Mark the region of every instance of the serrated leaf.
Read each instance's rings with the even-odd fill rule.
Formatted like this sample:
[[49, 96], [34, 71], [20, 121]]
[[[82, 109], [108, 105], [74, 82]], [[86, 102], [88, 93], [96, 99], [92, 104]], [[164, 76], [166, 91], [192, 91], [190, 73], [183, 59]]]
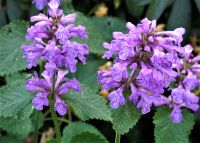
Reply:
[[33, 96], [33, 94], [32, 94], [25, 89], [25, 81], [15, 81], [1, 88], [0, 89], [0, 116], [7, 117], [12, 117], [20, 119], [23, 119], [29, 117], [33, 110], [31, 101]]
[[108, 143], [108, 141], [104, 139], [103, 139], [99, 136], [95, 134], [89, 133], [82, 133], [82, 134], [74, 136], [72, 139], [71, 143]]
[[94, 91], [88, 87], [84, 85], [82, 85], [82, 91], [80, 92], [74, 92], [70, 91], [64, 98], [67, 103], [72, 107], [76, 115], [82, 120], [95, 119], [99, 119], [109, 121], [111, 120], [111, 116], [110, 109], [107, 105], [105, 99], [97, 94], [96, 95], [96, 91]]
[[188, 30], [189, 26], [190, 28], [191, 16], [191, 4], [190, 0], [175, 0], [175, 2], [172, 8], [171, 15], [170, 13], [169, 19], [167, 23], [167, 29], [172, 30], [176, 29], [174, 28], [182, 27], [186, 28]]
[[32, 126], [31, 121], [29, 118], [26, 118], [21, 120], [10, 117], [0, 117], [0, 128], [4, 130], [8, 133], [15, 135], [22, 138], [25, 138], [31, 130]]
[[100, 139], [105, 140], [106, 140], [105, 138], [96, 128], [89, 124], [82, 122], [72, 122], [74, 123], [70, 123], [67, 127], [64, 128], [63, 132], [62, 143], [75, 143], [73, 142], [72, 141], [73, 137], [76, 137], [78, 135], [82, 135], [84, 133], [88, 133], [98, 136]]
[[15, 73], [7, 75], [6, 75], [5, 79], [6, 77], [6, 82], [8, 83], [19, 80], [24, 80], [28, 78], [30, 76], [26, 73], [22, 73], [19, 72]]
[[80, 64], [78, 65], [77, 70], [78, 71], [75, 76], [76, 76], [76, 77], [79, 81], [79, 82], [88, 86], [94, 90], [97, 91], [99, 87], [99, 86], [97, 82], [97, 71], [99, 66], [103, 65], [104, 61], [100, 60], [96, 61], [88, 61], [86, 65]]
[[188, 137], [193, 127], [194, 123], [194, 117], [192, 113], [191, 113], [187, 110], [183, 110], [183, 117], [184, 117], [182, 122], [178, 124], [173, 123], [170, 119], [169, 117], [170, 113], [170, 109], [166, 107], [160, 107], [155, 114], [153, 124], [154, 122], [155, 127], [154, 134], [156, 143], [189, 143], [189, 137]]
[[26, 69], [26, 60], [24, 59], [22, 59], [22, 53], [21, 47], [22, 45], [27, 43], [24, 37], [25, 37], [26, 30], [28, 26], [28, 25], [26, 22], [22, 21], [17, 21], [15, 22], [5, 26], [1, 29], [0, 30], [0, 75], [4, 75], [14, 73], [21, 70]]
[[113, 128], [117, 133], [122, 134], [127, 133], [131, 127], [132, 128], [135, 124], [136, 126], [136, 124], [140, 118], [141, 115], [139, 110], [137, 109], [136, 108], [131, 102], [127, 101], [128, 102], [124, 105], [120, 107], [119, 108], [114, 110], [113, 108], [112, 113], [112, 120]]
[[162, 14], [164, 11], [174, 0], [151, 0], [150, 5], [148, 8], [146, 15], [149, 19], [153, 20], [154, 19], [159, 19]]

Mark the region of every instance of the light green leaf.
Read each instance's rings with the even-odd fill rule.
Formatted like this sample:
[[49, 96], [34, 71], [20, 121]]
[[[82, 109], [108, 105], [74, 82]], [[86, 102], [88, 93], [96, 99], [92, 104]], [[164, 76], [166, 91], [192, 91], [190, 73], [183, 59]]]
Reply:
[[115, 31], [119, 31], [124, 32], [128, 31], [126, 29], [126, 24], [124, 20], [114, 17], [92, 17], [91, 20], [95, 25], [97, 30], [101, 33], [102, 33], [104, 38], [105, 38], [105, 41], [109, 41], [113, 39], [112, 34]]
[[31, 121], [29, 118], [26, 118], [21, 120], [11, 117], [0, 117], [0, 128], [4, 130], [8, 133], [15, 135], [21, 138], [25, 138], [31, 130], [32, 126]]
[[97, 75], [98, 67], [104, 64], [105, 62], [101, 60], [97, 60], [95, 61], [88, 61], [86, 65], [80, 64], [78, 65], [77, 70], [78, 72], [76, 73], [76, 77], [82, 85], [83, 84], [84, 84], [88, 86], [94, 90], [97, 91], [99, 87], [99, 84], [97, 82]]
[[[122, 20], [117, 18], [111, 17], [103, 17], [99, 18], [93, 17], [94, 18], [89, 18], [80, 13], [77, 13], [77, 17], [76, 24], [80, 24], [85, 26], [87, 30], [88, 34], [88, 39], [84, 40], [78, 40], [79, 41], [82, 43], [86, 43], [90, 46], [89, 47], [90, 52], [96, 54], [101, 55], [103, 54], [105, 50], [103, 47], [103, 42], [107, 41], [112, 39], [112, 32], [117, 31], [125, 31], [125, 21]], [[75, 39], [77, 40], [77, 38]]]
[[31, 101], [33, 96], [33, 94], [32, 94], [25, 89], [25, 81], [15, 81], [1, 88], [0, 89], [0, 116], [7, 117], [14, 117], [19, 119], [23, 119], [29, 117], [33, 110]]
[[188, 31], [188, 27], [189, 29], [191, 22], [190, 24], [191, 20], [191, 4], [190, 0], [175, 0], [175, 2], [172, 8], [171, 15], [170, 13], [169, 19], [167, 23], [167, 29], [172, 30], [176, 29], [174, 28], [182, 27], [186, 28]]
[[[76, 143], [72, 141], [73, 140], [71, 139], [76, 140], [72, 138], [74, 137], [75, 138], [78, 136], [76, 135], [81, 135], [81, 137], [83, 133], [89, 133], [93, 135], [98, 137], [100, 139], [104, 141], [104, 142], [101, 143], [105, 143], [106, 141], [105, 137], [94, 127], [92, 125], [82, 122], [72, 122], [74, 123], [70, 123], [67, 127], [64, 128], [63, 132], [62, 143]], [[79, 136], [78, 138], [80, 138]], [[95, 141], [94, 143], [96, 143]], [[84, 139], [83, 140], [84, 142]]]
[[26, 73], [17, 72], [12, 74], [6, 75], [5, 79], [6, 77], [6, 82], [8, 83], [19, 80], [25, 80], [29, 78], [30, 78], [31, 74], [30, 75]]
[[1, 29], [0, 30], [0, 75], [4, 75], [14, 73], [21, 70], [26, 69], [26, 60], [24, 59], [22, 59], [22, 53], [21, 47], [22, 45], [27, 43], [24, 37], [25, 37], [26, 30], [28, 26], [28, 25], [26, 22], [22, 21], [17, 21], [13, 23], [11, 23], [8, 25], [7, 25]]
[[174, 0], [151, 0], [150, 5], [148, 8], [146, 15], [149, 19], [153, 20], [154, 19], [159, 19], [162, 14], [166, 8], [170, 5], [171, 5]]
[[94, 134], [86, 132], [87, 133], [83, 133], [79, 135], [74, 136], [72, 139], [71, 143], [108, 143], [108, 141], [107, 140], [102, 138], [101, 136]]
[[131, 127], [132, 128], [135, 124], [136, 126], [136, 124], [140, 118], [141, 115], [139, 110], [137, 109], [136, 108], [131, 102], [127, 101], [127, 103], [126, 104], [122, 106], [117, 109], [113, 109], [112, 112], [112, 116], [111, 114], [113, 121], [112, 119], [113, 128], [117, 133], [122, 134], [127, 133]]
[[97, 94], [96, 95], [96, 91], [94, 91], [88, 87], [84, 85], [82, 86], [82, 90], [79, 94], [79, 92], [74, 92], [70, 91], [64, 98], [67, 103], [72, 107], [76, 115], [82, 119], [82, 120], [95, 119], [99, 119], [109, 121], [111, 120], [111, 116], [110, 109], [107, 105], [105, 99]]
[[160, 107], [155, 114], [153, 123], [155, 124], [155, 128], [154, 133], [156, 143], [189, 143], [189, 137], [188, 137], [193, 127], [194, 123], [194, 117], [192, 113], [191, 113], [187, 110], [183, 110], [183, 117], [184, 117], [182, 122], [178, 124], [173, 123], [170, 119], [169, 117], [170, 115], [170, 109], [166, 107]]

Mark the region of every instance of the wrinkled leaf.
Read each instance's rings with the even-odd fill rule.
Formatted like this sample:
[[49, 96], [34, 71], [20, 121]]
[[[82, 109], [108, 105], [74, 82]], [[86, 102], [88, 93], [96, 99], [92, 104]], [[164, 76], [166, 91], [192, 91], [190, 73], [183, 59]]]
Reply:
[[95, 119], [99, 119], [109, 121], [111, 120], [111, 114], [109, 108], [106, 103], [105, 99], [97, 94], [95, 93], [97, 92], [84, 85], [82, 86], [82, 90], [79, 94], [79, 92], [74, 92], [70, 91], [64, 98], [67, 103], [72, 107], [76, 115], [82, 119], [82, 120]]
[[112, 112], [112, 116], [111, 114], [113, 120], [112, 121], [113, 127], [116, 132], [120, 134], [123, 134], [128, 132], [130, 128], [132, 128], [135, 124], [136, 126], [136, 124], [140, 118], [141, 114], [140, 116], [140, 111], [137, 109], [136, 108], [133, 104], [134, 103], [128, 102], [126, 104], [122, 106], [115, 110], [113, 108]]
[[11, 23], [8, 25], [7, 25], [1, 29], [0, 30], [0, 75], [4, 75], [14, 73], [21, 70], [26, 69], [26, 60], [21, 58], [23, 53], [21, 47], [22, 45], [27, 43], [27, 42], [24, 37], [25, 37], [27, 26], [28, 28], [28, 24], [26, 22], [22, 21], [17, 21], [13, 23]]
[[12, 82], [5, 86], [1, 88], [0, 89], [0, 116], [7, 117], [12, 117], [20, 119], [23, 119], [29, 117], [33, 110], [31, 100], [32, 100], [33, 94], [32, 94], [25, 89], [25, 81], [14, 81], [16, 82]]
[[189, 135], [193, 127], [194, 123], [194, 117], [192, 113], [191, 113], [187, 110], [183, 110], [183, 117], [184, 117], [182, 122], [178, 124], [173, 123], [170, 119], [169, 117], [170, 115], [170, 109], [166, 107], [160, 107], [155, 114], [153, 122], [155, 124], [155, 128], [154, 133], [156, 143], [189, 143]]

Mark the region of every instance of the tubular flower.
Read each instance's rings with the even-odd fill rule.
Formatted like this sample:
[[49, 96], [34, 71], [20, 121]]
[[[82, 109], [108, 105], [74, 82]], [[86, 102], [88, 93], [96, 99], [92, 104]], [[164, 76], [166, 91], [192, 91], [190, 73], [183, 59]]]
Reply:
[[[33, 42], [29, 45], [25, 45], [21, 48], [24, 52], [23, 57], [27, 59], [27, 67], [29, 68], [36, 67], [39, 61], [45, 62], [45, 69], [42, 74], [42, 78], [39, 78], [37, 74], [31, 79], [27, 81], [26, 86], [29, 91], [36, 93], [36, 97], [32, 100], [34, 107], [38, 110], [42, 110], [44, 106], [49, 106], [49, 96], [53, 96], [54, 105], [54, 109], [61, 115], [65, 114], [67, 110], [67, 106], [62, 99], [62, 95], [67, 93], [70, 89], [79, 92], [81, 90], [78, 82], [75, 78], [71, 79], [65, 77], [69, 72], [76, 73], [76, 66], [79, 60], [84, 64], [86, 64], [86, 55], [89, 54], [88, 47], [86, 44], [81, 44], [75, 41], [71, 41], [72, 38], [77, 37], [82, 39], [87, 38], [87, 34], [85, 26], [79, 25], [77, 26], [73, 24], [76, 18], [76, 14], [74, 13], [65, 16], [62, 10], [58, 9], [60, 2], [59, 0], [52, 0], [47, 3], [49, 7], [48, 11], [48, 15], [40, 14], [31, 17], [31, 21], [36, 23], [27, 30], [26, 39]], [[39, 4], [39, 1], [34, 0], [35, 3]], [[42, 6], [44, 1], [40, 1]]]
[[[166, 105], [173, 109], [172, 115], [170, 116], [173, 121], [177, 123], [182, 120], [182, 117], [180, 107], [185, 107], [193, 110], [197, 110], [198, 97], [191, 93], [190, 95], [184, 88], [184, 95], [187, 94], [187, 98], [185, 97], [184, 102], [187, 101], [187, 106], [185, 103], [179, 106], [172, 105], [172, 94], [168, 97], [164, 95], [165, 89], [169, 89], [169, 83], [176, 82], [180, 75], [180, 69], [184, 64], [183, 60], [193, 64], [190, 70], [192, 73], [187, 72], [188, 75], [184, 78], [183, 83], [188, 84], [187, 88], [191, 90], [195, 88], [200, 83], [196, 76], [196, 73], [200, 73], [198, 61], [200, 58], [196, 58], [190, 59], [191, 50], [180, 46], [185, 32], [184, 28], [178, 28], [173, 31], [166, 31], [156, 32], [156, 20], [151, 21], [145, 18], [136, 26], [129, 22], [125, 25], [129, 30], [127, 34], [120, 32], [113, 32], [113, 40], [109, 43], [104, 43], [103, 45], [106, 50], [102, 58], [110, 59], [114, 56], [116, 57], [113, 64], [109, 71], [103, 70], [98, 71], [98, 81], [100, 84], [102, 90], [111, 90], [110, 94], [107, 96], [110, 101], [110, 106], [115, 109], [125, 104], [125, 93], [130, 93], [129, 97], [128, 99], [135, 104], [137, 108], [141, 109], [143, 114], [148, 113], [153, 105], [156, 106]], [[174, 89], [171, 89], [172, 93], [176, 97]], [[132, 92], [124, 92], [129, 89]]]

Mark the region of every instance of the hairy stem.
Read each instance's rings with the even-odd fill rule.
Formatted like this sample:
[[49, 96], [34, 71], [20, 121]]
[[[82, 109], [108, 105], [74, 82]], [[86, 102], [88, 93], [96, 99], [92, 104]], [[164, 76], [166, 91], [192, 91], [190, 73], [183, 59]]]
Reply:
[[121, 135], [117, 133], [116, 134], [115, 139], [115, 143], [120, 143]]
[[61, 136], [60, 127], [58, 121], [57, 115], [54, 109], [55, 97], [55, 75], [54, 73], [52, 83], [52, 87], [51, 96], [49, 100], [50, 104], [50, 110], [53, 122], [55, 127], [56, 137], [57, 143], [61, 143]]

